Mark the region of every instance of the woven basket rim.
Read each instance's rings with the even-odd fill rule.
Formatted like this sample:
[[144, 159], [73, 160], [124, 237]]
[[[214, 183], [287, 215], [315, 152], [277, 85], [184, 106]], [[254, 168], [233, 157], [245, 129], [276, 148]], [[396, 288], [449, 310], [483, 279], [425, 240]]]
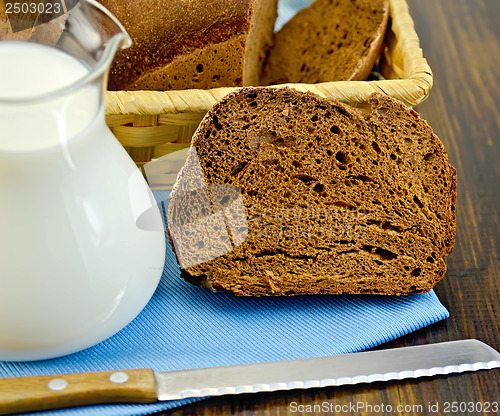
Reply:
[[[334, 98], [345, 103], [353, 105], [365, 102], [371, 93], [380, 92], [402, 101], [408, 105], [413, 106], [423, 101], [428, 95], [433, 85], [433, 75], [431, 69], [423, 55], [418, 36], [406, 0], [389, 0], [390, 8], [390, 19], [389, 24], [397, 40], [402, 57], [404, 70], [401, 79], [380, 80], [372, 81], [343, 81], [327, 82], [316, 84], [285, 84], [273, 86], [275, 88], [286, 86], [302, 91], [308, 91], [326, 98]], [[205, 113], [215, 104], [228, 94], [245, 87], [224, 87], [207, 90], [197, 89], [168, 91], [106, 91], [106, 102], [105, 107], [107, 116], [122, 115], [143, 115], [172, 114], [188, 112], [199, 113]]]

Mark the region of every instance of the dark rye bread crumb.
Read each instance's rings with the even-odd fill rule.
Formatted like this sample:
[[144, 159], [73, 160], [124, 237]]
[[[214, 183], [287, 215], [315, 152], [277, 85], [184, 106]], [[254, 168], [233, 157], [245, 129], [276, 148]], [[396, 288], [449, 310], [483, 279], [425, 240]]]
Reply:
[[[169, 228], [175, 224], [193, 225], [182, 242], [185, 258], [196, 259], [184, 268], [183, 277], [190, 282], [221, 291], [229, 291], [237, 295], [361, 294], [401, 295], [428, 291], [445, 275], [446, 267], [443, 258], [453, 251], [455, 231], [456, 171], [450, 164], [444, 147], [429, 125], [412, 110], [397, 100], [375, 93], [369, 99], [373, 111], [369, 115], [343, 104], [287, 88], [247, 88], [229, 95], [209, 111], [194, 136], [190, 156], [180, 173], [171, 195], [168, 213]], [[230, 202], [239, 200], [235, 195], [222, 198], [212, 191], [214, 184], [225, 184], [230, 189], [240, 189], [242, 208]], [[205, 227], [197, 225], [196, 219], [210, 218]], [[225, 204], [235, 212], [231, 214], [216, 205]], [[232, 226], [227, 218], [232, 216], [238, 220], [237, 226]], [[245, 237], [234, 242], [235, 230]], [[241, 209], [246, 220], [246, 230], [242, 226]], [[210, 237], [216, 245], [206, 244]]]
[[263, 70], [261, 85], [268, 85], [288, 83], [315, 83], [346, 80], [365, 80], [369, 75], [379, 55], [387, 24], [389, 13], [389, 0], [316, 0], [312, 5], [300, 11], [276, 34], [274, 42]]
[[272, 39], [274, 25], [277, 15], [277, 0], [168, 0], [137, 0], [133, 1], [111, 0], [98, 0], [120, 20], [133, 40], [133, 45], [128, 49], [118, 52], [111, 66], [108, 90], [180, 90], [194, 88], [204, 89], [227, 86], [258, 85], [263, 61]]

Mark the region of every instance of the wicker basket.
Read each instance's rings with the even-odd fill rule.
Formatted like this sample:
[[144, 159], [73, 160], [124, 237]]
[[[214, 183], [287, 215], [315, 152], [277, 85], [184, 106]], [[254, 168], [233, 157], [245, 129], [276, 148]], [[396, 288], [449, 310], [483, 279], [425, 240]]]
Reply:
[[[208, 90], [189, 90], [162, 92], [142, 91], [126, 92], [128, 91], [108, 92], [106, 98], [106, 115], [108, 125], [135, 162], [140, 166], [154, 159], [189, 147], [192, 135], [206, 112], [220, 99], [238, 88], [219, 88]], [[324, 97], [331, 98], [356, 106], [366, 102], [368, 96], [375, 91], [382, 92], [413, 106], [425, 99], [433, 84], [432, 72], [423, 55], [406, 0], [390, 0], [390, 19], [384, 42], [384, 52], [379, 65], [383, 80], [343, 82], [329, 82], [318, 84], [287, 84], [292, 87], [304, 91], [310, 91]]]

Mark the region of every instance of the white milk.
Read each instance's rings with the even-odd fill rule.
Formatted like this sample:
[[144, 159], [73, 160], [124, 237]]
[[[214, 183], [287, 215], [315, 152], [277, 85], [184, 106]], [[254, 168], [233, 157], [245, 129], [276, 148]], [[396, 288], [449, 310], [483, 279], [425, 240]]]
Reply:
[[[72, 56], [51, 48], [29, 43], [0, 42], [0, 360], [38, 359], [66, 354], [95, 344], [115, 333], [132, 320], [148, 302], [160, 279], [164, 263], [165, 240], [162, 220], [148, 187], [134, 164], [106, 126], [102, 104], [101, 80], [55, 99], [29, 105], [5, 105], [1, 99], [28, 97], [51, 91], [73, 83], [90, 71]], [[136, 227], [136, 220], [148, 207], [148, 227]]]

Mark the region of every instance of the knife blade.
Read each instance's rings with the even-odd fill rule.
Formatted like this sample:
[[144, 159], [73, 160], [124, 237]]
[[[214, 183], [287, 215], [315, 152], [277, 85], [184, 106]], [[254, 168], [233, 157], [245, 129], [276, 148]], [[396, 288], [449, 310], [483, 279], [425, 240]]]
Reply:
[[152, 403], [157, 401], [174, 400], [186, 398], [310, 388], [317, 387], [336, 386], [430, 376], [500, 368], [500, 353], [478, 340], [471, 339], [407, 347], [330, 356], [229, 366], [158, 372], [149, 369], [129, 370], [0, 379], [0, 414], [4, 414], [106, 403]]

